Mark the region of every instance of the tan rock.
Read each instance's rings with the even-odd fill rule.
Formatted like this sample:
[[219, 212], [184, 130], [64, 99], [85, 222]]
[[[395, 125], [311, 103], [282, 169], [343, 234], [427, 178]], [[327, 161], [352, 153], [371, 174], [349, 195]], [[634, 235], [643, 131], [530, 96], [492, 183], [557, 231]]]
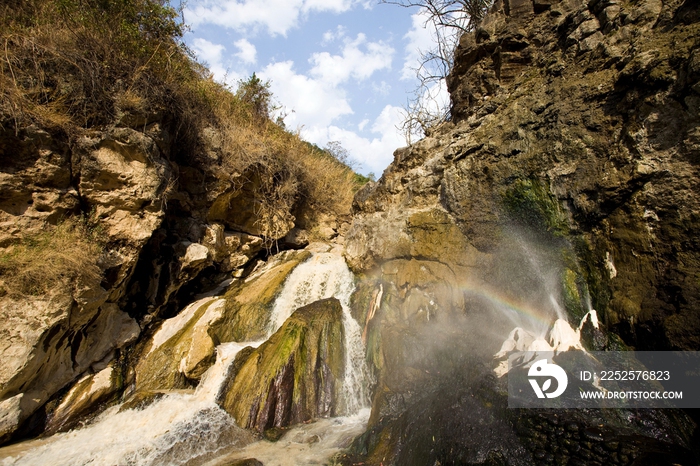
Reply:
[[112, 363], [97, 373], [86, 375], [76, 382], [69, 392], [64, 397], [53, 413], [46, 429], [47, 434], [67, 430], [74, 426], [82, 417], [95, 412], [99, 405], [107, 401], [114, 396], [120, 388], [118, 372]]
[[210, 327], [215, 323], [222, 319], [225, 309], [225, 300], [219, 299], [210, 304], [205, 313], [197, 322], [194, 326], [192, 331], [190, 347], [185, 358], [181, 359], [180, 370], [190, 379], [195, 380], [199, 380], [206, 369], [212, 365], [215, 359], [215, 344], [208, 332]]
[[186, 245], [186, 251], [184, 256], [181, 260], [181, 268], [184, 270], [196, 268], [207, 262], [209, 258], [209, 251], [206, 246], [196, 243], [191, 243]]
[[47, 297], [27, 298], [17, 302], [5, 296], [0, 304], [5, 312], [5, 317], [0, 324], [0, 333], [2, 340], [0, 351], [3, 357], [3, 363], [0, 367], [0, 400], [6, 400], [20, 392], [25, 395], [21, 397], [19, 422], [23, 421], [33, 413], [55, 393], [114, 350], [133, 342], [141, 332], [138, 324], [113, 303], [95, 304], [103, 301], [104, 293], [97, 293], [97, 301], [92, 301], [83, 294], [86, 305], [84, 309], [70, 297], [59, 293]]
[[0, 402], [0, 442], [4, 442], [8, 440], [11, 434], [16, 431], [19, 426], [21, 421], [27, 416], [22, 415], [21, 404], [24, 394], [19, 394]]

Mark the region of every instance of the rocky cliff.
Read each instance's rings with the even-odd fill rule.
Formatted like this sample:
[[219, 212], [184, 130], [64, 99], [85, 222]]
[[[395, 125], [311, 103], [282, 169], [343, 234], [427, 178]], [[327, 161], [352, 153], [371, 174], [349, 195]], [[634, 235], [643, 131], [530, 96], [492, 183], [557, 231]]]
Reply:
[[[578, 321], [588, 309], [596, 308], [607, 333], [587, 340], [589, 349], [696, 350], [700, 347], [700, 252], [696, 238], [700, 228], [698, 184], [700, 117], [700, 11], [696, 2], [651, 0], [499, 0], [476, 30], [462, 36], [455, 53], [455, 66], [447, 79], [452, 101], [452, 118], [412, 146], [396, 151], [394, 161], [376, 184], [364, 187], [354, 199], [354, 219], [346, 241], [346, 256], [351, 267], [366, 278], [357, 298], [357, 314], [366, 324], [368, 358], [379, 376], [368, 433], [358, 445], [371, 463], [394, 457], [396, 464], [423, 464], [453, 460], [457, 451], [468, 464], [522, 464], [575, 455], [555, 440], [518, 442], [512, 426], [518, 425], [501, 407], [494, 383], [477, 368], [494, 354], [513, 323], [502, 309], [515, 309], [515, 317], [539, 316], [556, 301], [571, 321]], [[607, 452], [594, 460], [605, 463], [613, 461]], [[504, 440], [498, 447], [488, 442], [494, 435]], [[616, 421], [600, 421], [613, 432]], [[648, 438], [654, 433], [638, 431], [632, 434]]]
[[[151, 321], [179, 309], [178, 293], [182, 286], [202, 277], [201, 273], [208, 268], [207, 276], [242, 268], [265, 248], [266, 241], [284, 238], [295, 224], [280, 218], [277, 237], [271, 238], [260, 231], [254, 215], [250, 212], [242, 219], [240, 210], [233, 208], [210, 209], [218, 199], [236, 192], [234, 179], [224, 180], [201, 168], [179, 164], [173, 160], [168, 140], [173, 136], [157, 121], [138, 121], [138, 129], [118, 124], [106, 131], [93, 131], [71, 145], [35, 126], [2, 132], [2, 204], [0, 208], [2, 244], [11, 249], [16, 242], [80, 212], [91, 217], [106, 251], [98, 264], [104, 272], [103, 279], [77, 283], [66, 282], [43, 295], [5, 293], [0, 299], [4, 317], [0, 332], [4, 342], [0, 397], [8, 415], [3, 418], [3, 434], [11, 432], [59, 390], [101, 361], [115, 357], [114, 352], [133, 342]], [[216, 158], [216, 143], [209, 140], [207, 151]], [[252, 196], [238, 193], [241, 202], [254, 202]]]
[[698, 86], [698, 12], [693, 2], [545, 1], [498, 2], [476, 32], [464, 35], [456, 51], [455, 67], [448, 79], [454, 118], [417, 144], [396, 152], [394, 161], [376, 185], [366, 187], [355, 199], [355, 219], [348, 240], [347, 257], [357, 271], [370, 272], [392, 260], [430, 261], [450, 265], [449, 271], [468, 281], [485, 260], [487, 264], [514, 229], [551, 241], [566, 237], [574, 250], [582, 279], [606, 325], [620, 334], [627, 343], [639, 349], [698, 349], [698, 246], [693, 240], [698, 230], [698, 109], [700, 105]]
[[[508, 410], [503, 379], [495, 376], [493, 357], [514, 326], [526, 324], [543, 335], [557, 316], [574, 323], [595, 308], [602, 327], [581, 326], [587, 349], [700, 350], [700, 293], [698, 169], [700, 142], [700, 8], [692, 0], [498, 0], [477, 29], [461, 38], [448, 84], [452, 99], [452, 118], [412, 146], [400, 149], [379, 182], [366, 185], [354, 198], [352, 225], [344, 224], [311, 191], [341, 192], [315, 158], [307, 164], [316, 170], [293, 174], [300, 164], [283, 165], [285, 150], [307, 146], [262, 119], [197, 127], [195, 144], [185, 144], [178, 116], [166, 111], [120, 111], [96, 125], [66, 130], [5, 116], [0, 121], [0, 337], [0, 442], [70, 429], [111, 403], [123, 401], [122, 412], [151, 405], [154, 416], [160, 399], [199, 406], [233, 430], [233, 423], [259, 431], [346, 412], [350, 390], [362, 405], [369, 384], [373, 407], [367, 430], [338, 461], [389, 464], [624, 464], [697, 463], [697, 425], [685, 412], [645, 410]], [[214, 451], [222, 445], [185, 429], [176, 442], [166, 422], [154, 435], [176, 450], [197, 442]], [[272, 319], [288, 278], [302, 270], [283, 314]], [[312, 227], [327, 240], [340, 233], [335, 245], [312, 244], [304, 251], [276, 251], [305, 247]], [[347, 349], [352, 338], [355, 350], [365, 344], [369, 377], [361, 357]], [[336, 254], [342, 248], [354, 277]], [[361, 327], [347, 327], [349, 310]]]
[[[112, 400], [136, 379], [155, 377], [157, 370], [134, 375], [132, 355], [142, 350], [162, 322], [184, 310], [197, 292], [224, 292], [229, 284], [249, 275], [261, 261], [282, 250], [303, 248], [311, 238], [331, 240], [343, 226], [338, 216], [347, 215], [357, 179], [350, 169], [327, 152], [306, 142], [270, 118], [271, 98], [268, 85], [253, 75], [234, 90], [215, 82], [207, 68], [197, 62], [181, 40], [186, 28], [172, 4], [158, 0], [92, 1], [15, 0], [0, 4], [0, 35], [5, 51], [0, 66], [0, 356], [0, 444], [25, 432], [41, 432], [49, 413], [59, 409], [50, 430], [67, 428], [71, 405], [90, 412], [89, 401]], [[258, 303], [242, 283], [234, 284], [241, 294], [227, 303], [195, 308], [181, 319], [191, 326], [164, 342], [170, 355], [187, 354], [184, 373], [161, 382], [169, 388], [195, 383], [212, 362], [214, 345], [246, 332], [259, 332], [251, 314], [264, 321], [273, 296], [294, 265], [277, 268], [254, 289], [270, 286], [270, 294]], [[209, 336], [203, 322], [222, 325]]]

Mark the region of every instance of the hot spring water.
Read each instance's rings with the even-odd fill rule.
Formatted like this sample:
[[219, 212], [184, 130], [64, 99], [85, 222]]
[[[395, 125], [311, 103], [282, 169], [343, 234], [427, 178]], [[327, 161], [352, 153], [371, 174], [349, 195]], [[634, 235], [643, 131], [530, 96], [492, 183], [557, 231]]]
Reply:
[[499, 270], [502, 274], [496, 282], [480, 290], [479, 295], [487, 301], [491, 311], [510, 324], [510, 332], [502, 342], [499, 351], [495, 353], [494, 358], [498, 365], [494, 371], [500, 377], [508, 372], [508, 354], [515, 351], [523, 351], [553, 354], [573, 349], [584, 350], [581, 341], [581, 329], [588, 320], [596, 330], [598, 326], [597, 312], [592, 308], [590, 296], [584, 286], [582, 293], [582, 305], [586, 307], [587, 312], [578, 324], [574, 327], [569, 323], [565, 310], [561, 304], [564, 291], [562, 281], [564, 270], [560, 257], [561, 252], [555, 248], [548, 249], [546, 245], [529, 243], [516, 236], [511, 244], [511, 249], [504, 252]]
[[365, 377], [367, 377], [360, 327], [350, 314], [349, 301], [354, 288], [354, 278], [341, 256], [330, 253], [320, 253], [295, 268], [286, 281], [275, 303], [268, 329], [269, 338], [297, 308], [321, 299], [335, 297], [342, 303], [345, 337], [346, 371], [343, 384], [345, 397], [342, 403], [348, 416], [322, 420], [293, 428], [277, 443], [256, 441], [252, 433], [238, 427], [231, 416], [218, 406], [215, 401], [225, 381], [225, 376], [238, 351], [247, 346], [259, 346], [262, 342], [223, 343], [216, 347], [217, 359], [207, 371], [194, 392], [169, 392], [143, 409], [127, 409], [120, 412], [121, 406], [112, 406], [87, 426], [41, 440], [27, 442], [0, 450], [1, 465], [106, 465], [217, 464], [223, 459], [257, 457], [270, 465], [322, 463], [364, 430], [369, 414]]

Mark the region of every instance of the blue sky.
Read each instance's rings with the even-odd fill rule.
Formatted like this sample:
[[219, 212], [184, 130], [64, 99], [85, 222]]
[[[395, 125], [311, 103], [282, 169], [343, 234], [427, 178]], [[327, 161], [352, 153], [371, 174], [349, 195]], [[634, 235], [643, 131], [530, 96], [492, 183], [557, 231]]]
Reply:
[[396, 127], [403, 121], [402, 110], [417, 85], [414, 69], [418, 65], [419, 50], [428, 50], [433, 40], [418, 10], [380, 3], [376, 0], [187, 0], [183, 14], [190, 29], [185, 39], [200, 61], [208, 65], [217, 80], [234, 86], [239, 79], [245, 79], [255, 72], [260, 78], [270, 81], [273, 94], [286, 113], [285, 122], [289, 130], [299, 130], [303, 138], [324, 148], [329, 141], [338, 141], [360, 165], [359, 171], [365, 174], [372, 172], [378, 177], [393, 159], [393, 150], [406, 144], [404, 136]]

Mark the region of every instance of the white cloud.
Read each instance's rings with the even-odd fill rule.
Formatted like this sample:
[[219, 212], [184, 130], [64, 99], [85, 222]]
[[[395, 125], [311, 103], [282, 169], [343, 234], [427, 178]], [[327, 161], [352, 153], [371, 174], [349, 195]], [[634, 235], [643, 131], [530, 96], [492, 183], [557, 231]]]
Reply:
[[377, 137], [363, 137], [355, 133], [332, 126], [328, 131], [330, 140], [338, 140], [362, 166], [362, 172], [366, 174], [372, 171], [378, 178], [393, 159], [393, 153], [396, 149], [405, 145], [405, 140], [397, 128], [403, 120], [402, 109], [398, 107], [387, 105], [373, 123], [371, 127], [371, 133]]
[[335, 87], [326, 82], [296, 73], [293, 68], [293, 61], [285, 61], [267, 65], [260, 73], [262, 80], [271, 80], [271, 89], [276, 98], [286, 106], [288, 111], [292, 111], [285, 120], [288, 127], [293, 128], [302, 125], [313, 127], [318, 126], [327, 126], [340, 116], [353, 113], [344, 90]]
[[401, 79], [416, 79], [416, 70], [420, 64], [422, 54], [434, 47], [435, 43], [435, 36], [430, 29], [430, 25], [426, 24], [428, 17], [425, 13], [421, 12], [412, 15], [412, 28], [404, 35], [404, 39], [408, 42], [405, 47], [404, 63], [401, 75]]
[[256, 64], [256, 59], [257, 51], [255, 46], [251, 43], [245, 39], [241, 39], [233, 43], [239, 50], [235, 55], [245, 63], [248, 64]]
[[215, 44], [203, 38], [195, 38], [193, 41], [193, 49], [199, 59], [207, 64], [214, 77], [214, 79], [223, 83], [227, 75], [227, 68], [224, 64], [223, 59], [224, 46], [219, 44]]
[[372, 84], [373, 91], [378, 94], [382, 96], [385, 96], [389, 94], [391, 90], [391, 85], [384, 81], [381, 81], [379, 84], [375, 83]]
[[309, 61], [313, 65], [310, 74], [323, 81], [335, 86], [346, 81], [351, 77], [358, 80], [363, 80], [368, 78], [375, 72], [382, 69], [390, 69], [394, 49], [382, 42], [368, 42], [365, 35], [360, 33], [354, 40], [346, 40], [341, 55], [332, 55], [327, 52], [314, 53]]
[[[355, 132], [332, 125], [324, 127], [319, 126], [307, 128], [302, 132], [302, 136], [308, 140], [324, 147], [328, 141], [339, 141], [343, 147], [347, 149], [353, 159], [361, 164], [361, 172], [365, 174], [372, 172], [379, 177], [388, 164], [393, 160], [393, 152], [398, 148], [405, 145], [405, 140], [397, 128], [403, 120], [402, 109], [388, 104], [372, 124], [369, 137], [365, 137]], [[363, 129], [367, 123], [363, 121]]]
[[422, 95], [422, 105], [425, 110], [432, 114], [439, 114], [445, 111], [445, 109], [449, 108], [450, 102], [450, 97], [445, 78], [439, 81], [434, 83], [429, 87], [425, 89]]
[[351, 0], [304, 0], [303, 11], [306, 12], [314, 10], [317, 11], [329, 11], [335, 13], [341, 13], [350, 9], [357, 1]]
[[335, 30], [330, 30], [326, 31], [323, 35], [322, 45], [327, 45], [337, 39], [344, 37], [346, 33], [346, 29], [343, 25], [338, 25]]
[[194, 27], [204, 24], [212, 24], [240, 31], [252, 29], [266, 29], [270, 35], [286, 35], [289, 30], [299, 26], [301, 17], [313, 11], [339, 13], [349, 10], [357, 0], [203, 0], [193, 8], [185, 8], [185, 20]]
[[[294, 111], [286, 117], [285, 122], [290, 129], [299, 129], [303, 138], [322, 147], [330, 141], [339, 141], [349, 152], [352, 158], [361, 164], [360, 171], [366, 174], [373, 171], [378, 177], [393, 159], [393, 151], [406, 144], [402, 134], [397, 128], [403, 121], [403, 108], [387, 105], [373, 121], [366, 119], [359, 123], [356, 131], [340, 127], [336, 122], [340, 117], [353, 113], [346, 92], [340, 84], [352, 77], [360, 79], [371, 74], [372, 66], [356, 71], [347, 64], [354, 63], [360, 68], [359, 61], [367, 60], [367, 56], [357, 57], [354, 51], [346, 52], [364, 43], [364, 37], [348, 44], [341, 55], [321, 59], [307, 76], [296, 72], [292, 61], [273, 63], [264, 68], [260, 74], [261, 78], [271, 81], [271, 89], [277, 99], [287, 105], [287, 111]], [[346, 72], [335, 74], [327, 72], [324, 67], [332, 62], [336, 63]]]
[[[340, 55], [332, 55], [326, 52], [313, 54], [309, 61], [313, 66], [307, 75], [295, 72], [293, 61], [287, 61], [269, 64], [260, 73], [261, 78], [271, 81], [271, 89], [276, 98], [286, 106], [289, 113], [285, 121], [288, 126], [293, 128], [302, 125], [306, 128], [328, 127], [339, 117], [353, 113], [346, 91], [341, 85], [351, 79], [361, 81], [368, 78], [376, 71], [390, 67], [394, 50], [381, 42], [369, 42], [364, 34], [359, 34], [354, 40], [345, 41]], [[342, 33], [342, 29], [337, 30]]]

